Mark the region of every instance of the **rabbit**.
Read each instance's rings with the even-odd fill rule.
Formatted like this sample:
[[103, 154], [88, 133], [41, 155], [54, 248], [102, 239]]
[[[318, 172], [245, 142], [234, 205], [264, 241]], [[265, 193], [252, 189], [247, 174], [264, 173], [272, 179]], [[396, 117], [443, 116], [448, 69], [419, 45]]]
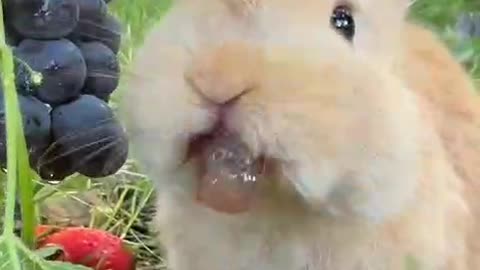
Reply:
[[[169, 270], [398, 270], [411, 269], [434, 270], [480, 270], [480, 101], [472, 79], [432, 30], [408, 18], [409, 0], [176, 0], [159, 22], [149, 30], [133, 61], [127, 89], [121, 107], [132, 144], [132, 153], [155, 184], [156, 194], [156, 215], [152, 225], [157, 229]], [[205, 152], [221, 153], [217, 156], [204, 155]]]

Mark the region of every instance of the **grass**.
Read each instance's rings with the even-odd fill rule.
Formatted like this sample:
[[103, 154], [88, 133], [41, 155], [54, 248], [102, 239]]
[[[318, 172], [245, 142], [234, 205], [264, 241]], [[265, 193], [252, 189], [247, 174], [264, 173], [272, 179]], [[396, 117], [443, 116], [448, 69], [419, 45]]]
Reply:
[[411, 17], [415, 20], [422, 22], [428, 26], [437, 33], [450, 47], [452, 51], [460, 62], [464, 64], [471, 74], [474, 81], [480, 86], [480, 57], [480, 39], [463, 39], [458, 35], [457, 26], [457, 19], [461, 14], [470, 13], [480, 13], [480, 1], [474, 0], [414, 0], [412, 6]]
[[[154, 236], [156, 232], [151, 231], [148, 224], [153, 213], [154, 192], [151, 180], [141, 173], [135, 161], [130, 159], [125, 166], [115, 175], [101, 179], [91, 179], [80, 176], [74, 176], [61, 183], [47, 183], [35, 180], [34, 195], [29, 194], [27, 180], [31, 178], [27, 171], [24, 163], [9, 162], [9, 173], [5, 180], [9, 179], [6, 194], [10, 196], [7, 201], [11, 200], [14, 195], [8, 191], [15, 188], [16, 181], [12, 180], [17, 176], [25, 181], [19, 181], [22, 200], [33, 199], [39, 209], [23, 209], [26, 214], [23, 220], [23, 225], [32, 224], [35, 210], [41, 213], [37, 221], [66, 225], [83, 225], [108, 230], [124, 238], [136, 253], [138, 260], [138, 270], [154, 270], [165, 269], [165, 263], [161, 256], [162, 251]], [[461, 62], [465, 65], [475, 80], [480, 81], [480, 41], [471, 39], [467, 40], [458, 39], [455, 29], [456, 20], [460, 13], [475, 10], [480, 11], [479, 0], [418, 0], [413, 3], [411, 16], [416, 20], [424, 22], [441, 35]], [[123, 70], [127, 74], [129, 64], [135, 56], [135, 49], [141, 44], [146, 32], [156, 23], [167, 10], [171, 0], [112, 0], [111, 11], [123, 22], [124, 28], [123, 47], [119, 55]], [[8, 130], [14, 130], [18, 117], [15, 111], [15, 100], [14, 91], [8, 86], [7, 91], [8, 100], [7, 117], [12, 120]], [[3, 251], [17, 248], [21, 250], [23, 246], [14, 241], [9, 241], [4, 250], [0, 244], [0, 270], [11, 269], [11, 265], [2, 265], [2, 261], [5, 257]], [[13, 215], [13, 209], [9, 204], [4, 226], [5, 231], [9, 232], [13, 224], [7, 220]], [[23, 226], [23, 237], [28, 248], [32, 234], [28, 229], [32, 226]], [[24, 157], [24, 153], [18, 152], [22, 147], [10, 147], [9, 157]], [[9, 145], [18, 145], [18, 133], [9, 133], [8, 141]], [[113, 107], [120, 98], [122, 91], [135, 91], [135, 89], [125, 89], [121, 86], [117, 94], [112, 100]], [[2, 55], [2, 67], [10, 67], [3, 50]]]

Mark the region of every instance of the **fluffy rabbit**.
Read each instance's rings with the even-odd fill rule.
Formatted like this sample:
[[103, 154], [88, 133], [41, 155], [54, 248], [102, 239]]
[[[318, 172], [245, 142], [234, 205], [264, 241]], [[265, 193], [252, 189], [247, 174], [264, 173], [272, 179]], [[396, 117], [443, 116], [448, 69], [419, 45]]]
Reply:
[[149, 33], [135, 60], [128, 93], [123, 106], [133, 145], [134, 152], [157, 187], [157, 214], [154, 225], [160, 232], [170, 270], [400, 270], [409, 269], [436, 270], [480, 270], [480, 101], [467, 74], [431, 32], [406, 20], [409, 0], [177, 0], [164, 18]]

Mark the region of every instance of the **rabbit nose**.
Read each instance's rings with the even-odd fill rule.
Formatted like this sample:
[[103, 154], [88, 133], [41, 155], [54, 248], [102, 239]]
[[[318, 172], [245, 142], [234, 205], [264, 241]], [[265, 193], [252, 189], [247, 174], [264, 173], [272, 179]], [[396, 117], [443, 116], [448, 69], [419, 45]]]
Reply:
[[227, 105], [235, 103], [237, 100], [247, 92], [247, 90], [243, 90], [243, 91], [236, 92], [220, 93], [208, 91], [208, 92], [199, 91], [199, 94], [209, 102], [213, 103], [217, 105]]
[[221, 46], [195, 56], [189, 68], [186, 73], [186, 78], [196, 92], [208, 100], [216, 104], [223, 104], [236, 99], [246, 93], [249, 89], [253, 89], [258, 79], [261, 69], [261, 59], [257, 50], [241, 43], [229, 43]]
[[232, 103], [237, 100], [247, 92], [249, 91], [244, 81], [240, 78], [230, 77], [226, 78], [226, 77], [220, 75], [216, 76], [209, 76], [200, 74], [196, 74], [196, 76], [191, 80], [194, 91], [207, 100], [212, 103], [220, 105], [223, 104]]

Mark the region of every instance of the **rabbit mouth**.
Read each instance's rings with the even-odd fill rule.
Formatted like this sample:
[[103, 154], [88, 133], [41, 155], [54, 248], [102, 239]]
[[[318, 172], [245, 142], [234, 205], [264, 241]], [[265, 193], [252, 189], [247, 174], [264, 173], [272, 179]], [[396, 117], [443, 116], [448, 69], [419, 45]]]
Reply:
[[260, 182], [264, 178], [265, 168], [265, 158], [262, 156], [255, 157], [237, 134], [231, 132], [220, 123], [214, 126], [209, 132], [197, 135], [191, 139], [188, 146], [187, 161], [193, 160], [197, 184], [196, 200], [206, 206], [220, 212], [234, 214], [247, 211], [251, 207], [258, 195]]

